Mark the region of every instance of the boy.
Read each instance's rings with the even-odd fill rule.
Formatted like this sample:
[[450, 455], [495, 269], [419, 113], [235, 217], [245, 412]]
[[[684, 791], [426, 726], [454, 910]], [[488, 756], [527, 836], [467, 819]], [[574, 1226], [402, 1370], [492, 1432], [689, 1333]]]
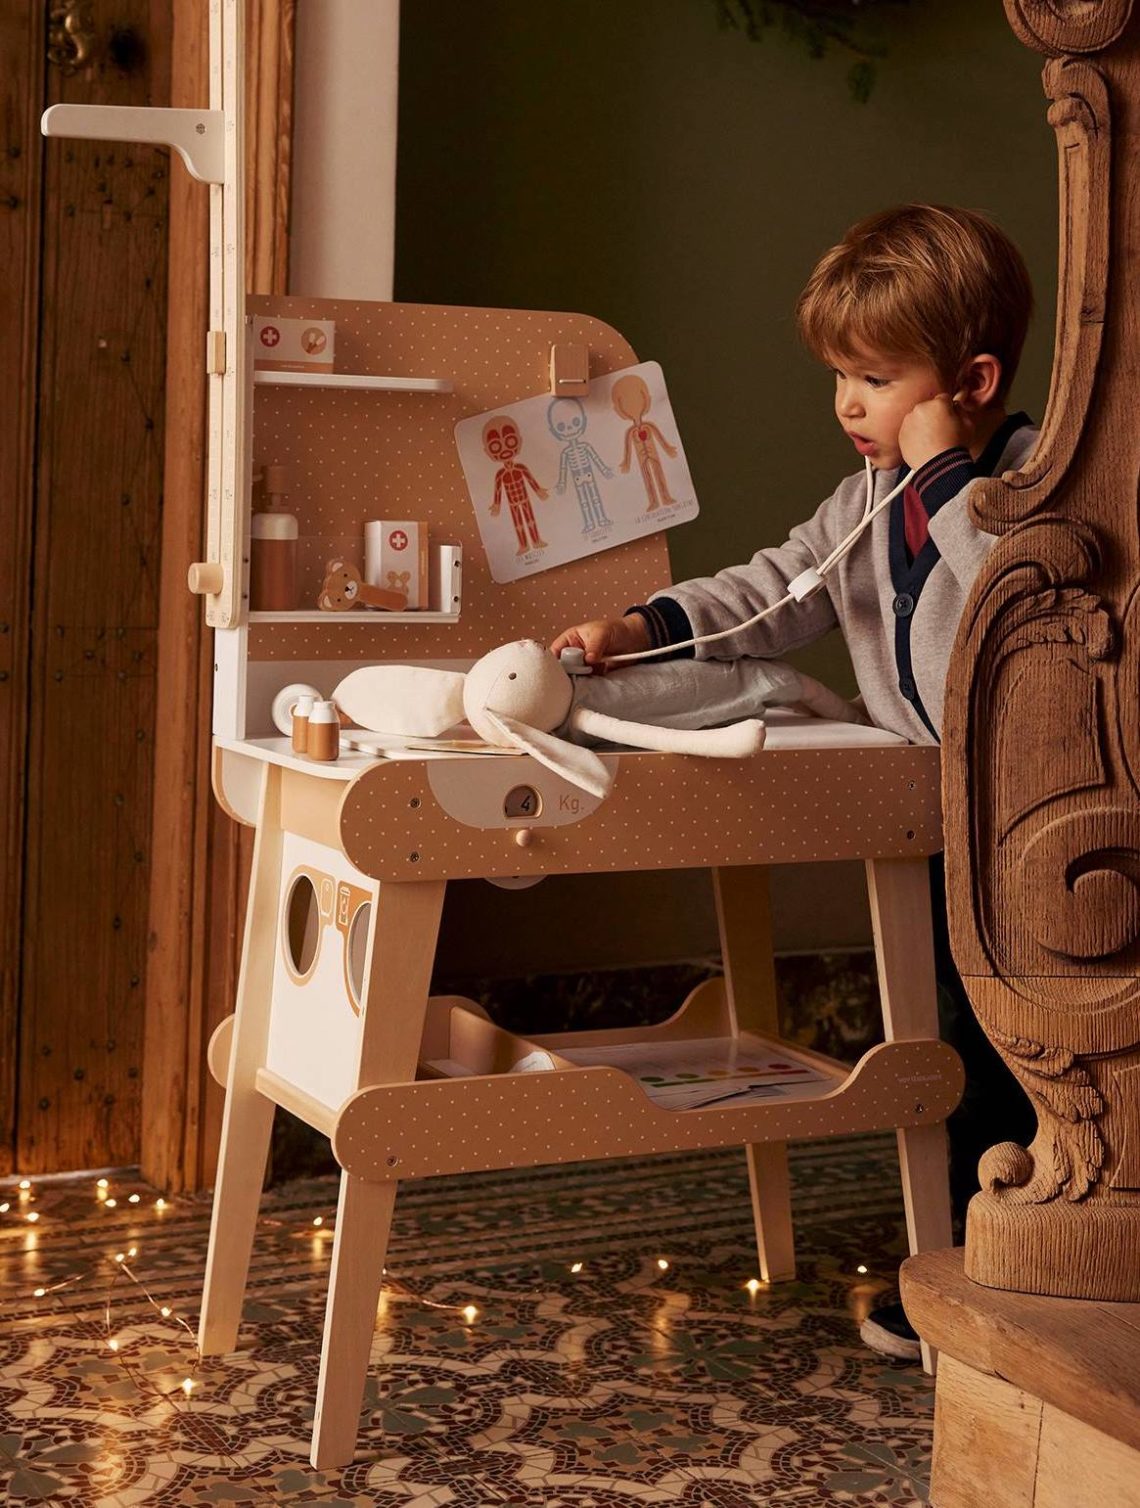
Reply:
[[[1038, 433], [1025, 413], [1006, 414], [1006, 399], [1017, 368], [1032, 309], [1031, 281], [1019, 252], [999, 228], [977, 212], [929, 205], [903, 205], [860, 221], [820, 260], [799, 300], [796, 317], [803, 342], [835, 372], [835, 415], [857, 452], [874, 467], [874, 500], [881, 499], [913, 468], [911, 482], [826, 578], [824, 589], [724, 641], [677, 651], [679, 655], [782, 657], [838, 626], [843, 630], [866, 711], [875, 723], [916, 743], [938, 742], [948, 657], [964, 603], [994, 537], [974, 528], [966, 508], [970, 481], [1020, 467], [1032, 452]], [[609, 656], [672, 644], [738, 624], [784, 595], [790, 580], [823, 560], [863, 517], [865, 476], [850, 475], [781, 546], [760, 550], [748, 563], [668, 588], [616, 619], [591, 620], [563, 631], [550, 648], [582, 647], [588, 663], [601, 666]], [[975, 1021], [950, 957], [940, 855], [931, 863], [941, 1028], [967, 1064], [964, 1103], [950, 1120], [952, 1199], [959, 1219], [976, 1184], [978, 1155], [995, 1140], [1028, 1140], [1034, 1124], [1028, 1103]], [[862, 1332], [867, 1343], [898, 1357], [918, 1357], [918, 1342], [898, 1304], [872, 1313]]]

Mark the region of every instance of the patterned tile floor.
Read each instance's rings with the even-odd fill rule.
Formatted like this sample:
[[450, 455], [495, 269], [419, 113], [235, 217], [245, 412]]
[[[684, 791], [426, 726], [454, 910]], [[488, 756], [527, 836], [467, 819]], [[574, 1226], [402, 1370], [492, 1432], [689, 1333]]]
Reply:
[[209, 1215], [208, 1199], [178, 1199], [159, 1211], [153, 1189], [115, 1174], [100, 1202], [92, 1179], [0, 1195], [0, 1384], [0, 1496], [13, 1505], [369, 1504], [389, 1508], [611, 1508], [845, 1504], [899, 1508], [927, 1501], [933, 1389], [917, 1367], [894, 1366], [860, 1346], [856, 1321], [894, 1277], [902, 1250], [902, 1212], [892, 1137], [867, 1137], [792, 1149], [800, 1278], [749, 1294], [755, 1259], [744, 1157], [722, 1152], [427, 1181], [401, 1190], [356, 1459], [347, 1470], [313, 1473], [307, 1460], [336, 1183], [318, 1178], [274, 1188], [263, 1201], [239, 1353], [198, 1364], [191, 1330], [196, 1318]]

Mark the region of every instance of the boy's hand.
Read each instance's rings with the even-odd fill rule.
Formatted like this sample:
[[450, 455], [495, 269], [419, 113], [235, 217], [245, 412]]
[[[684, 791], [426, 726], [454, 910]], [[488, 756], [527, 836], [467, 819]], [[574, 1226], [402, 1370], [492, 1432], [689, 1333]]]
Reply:
[[945, 392], [918, 404], [906, 415], [899, 430], [898, 441], [900, 450], [909, 468], [916, 470], [947, 449], [962, 445], [969, 447], [973, 426], [968, 414]]
[[584, 650], [586, 663], [604, 670], [606, 656], [637, 652], [650, 647], [648, 628], [642, 614], [630, 614], [622, 618], [593, 620], [576, 625], [562, 632], [550, 645], [551, 652], [557, 656], [564, 647], [577, 647]]

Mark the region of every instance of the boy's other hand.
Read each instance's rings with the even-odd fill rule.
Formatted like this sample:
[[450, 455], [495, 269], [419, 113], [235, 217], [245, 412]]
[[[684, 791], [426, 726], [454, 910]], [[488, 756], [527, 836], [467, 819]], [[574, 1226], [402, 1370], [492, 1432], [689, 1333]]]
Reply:
[[551, 652], [557, 656], [563, 648], [576, 647], [584, 650], [586, 663], [604, 670], [607, 656], [636, 652], [650, 647], [648, 628], [642, 614], [630, 614], [622, 618], [591, 620], [564, 630], [550, 645]]
[[899, 430], [898, 442], [903, 458], [910, 469], [916, 470], [944, 451], [960, 445], [969, 447], [973, 425], [966, 411], [955, 403], [949, 393], [940, 393], [934, 397], [918, 404], [906, 415]]

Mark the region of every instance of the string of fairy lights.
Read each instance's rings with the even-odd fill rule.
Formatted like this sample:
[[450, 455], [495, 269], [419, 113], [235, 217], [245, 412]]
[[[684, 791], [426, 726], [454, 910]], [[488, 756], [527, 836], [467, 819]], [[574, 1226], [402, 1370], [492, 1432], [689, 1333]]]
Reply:
[[[139, 1276], [133, 1265], [141, 1250], [136, 1242], [121, 1250], [104, 1252], [85, 1268], [35, 1288], [30, 1296], [37, 1304], [47, 1300], [59, 1306], [62, 1295], [88, 1282], [102, 1265], [108, 1267], [109, 1281], [102, 1302], [99, 1341], [140, 1394], [156, 1398], [170, 1407], [185, 1409], [202, 1388], [198, 1376], [203, 1360], [195, 1330], [173, 1305], [156, 1296]], [[192, 1350], [192, 1359], [179, 1385], [165, 1389], [138, 1367], [115, 1319], [114, 1304], [116, 1289], [126, 1279], [160, 1320], [184, 1330]], [[462, 1316], [465, 1324], [471, 1327], [482, 1313], [475, 1303], [449, 1303], [429, 1299], [404, 1285], [386, 1267], [381, 1271], [385, 1280], [382, 1301], [388, 1296], [398, 1296], [426, 1308], [449, 1311]], [[11, 1198], [0, 1199], [0, 1216], [13, 1215], [40, 1235], [44, 1229], [40, 1210], [34, 1209], [35, 1190], [31, 1179], [18, 1179], [15, 1210]], [[121, 1206], [140, 1207], [144, 1196], [134, 1191], [121, 1200], [112, 1192], [108, 1178], [100, 1176], [94, 1184], [95, 1198], [104, 1210], [113, 1211]], [[302, 1236], [307, 1229], [322, 1246], [334, 1235], [334, 1223], [319, 1214], [295, 1233]], [[741, 1286], [753, 1299], [770, 1285], [754, 1276]], [[173, 1204], [162, 1195], [153, 1199], [153, 1207], [160, 1217]], [[567, 1271], [576, 1276], [584, 1271], [587, 1263], [578, 1259], [568, 1264]], [[664, 1274], [672, 1265], [666, 1257], [655, 1258], [657, 1269]], [[855, 1269], [860, 1276], [868, 1275], [867, 1266], [861, 1262]], [[263, 1215], [262, 1222], [277, 1225], [285, 1223]]]
[[[110, 1280], [101, 1305], [102, 1323], [101, 1343], [140, 1393], [154, 1397], [167, 1404], [183, 1408], [200, 1386], [197, 1375], [203, 1362], [195, 1330], [174, 1308], [156, 1297], [131, 1265], [139, 1253], [139, 1245], [133, 1244], [122, 1250], [101, 1255], [92, 1265], [32, 1290], [32, 1300], [59, 1302], [59, 1296], [90, 1280], [100, 1265], [109, 1265]], [[138, 1368], [117, 1331], [113, 1309], [115, 1286], [125, 1277], [162, 1321], [177, 1324], [188, 1336], [194, 1357], [181, 1382], [173, 1390], [161, 1387]], [[467, 1325], [473, 1324], [480, 1312], [476, 1304], [447, 1304], [425, 1299], [396, 1283], [385, 1266], [386, 1286], [427, 1307], [450, 1310], [463, 1316]], [[32, 1181], [26, 1178], [17, 1181], [18, 1219], [42, 1233], [41, 1212], [29, 1207], [36, 1197]], [[96, 1199], [106, 1211], [118, 1209], [120, 1201], [110, 1190], [110, 1181], [102, 1176], [94, 1183]], [[310, 1228], [318, 1238], [328, 1238], [334, 1233], [332, 1223], [319, 1215], [312, 1219]], [[171, 1208], [171, 1202], [159, 1195], [152, 1204], [159, 1214]], [[127, 1206], [140, 1206], [143, 1197], [135, 1191], [121, 1201]], [[0, 1201], [0, 1216], [12, 1213], [12, 1200]]]
[[[47, 1300], [59, 1305], [62, 1295], [89, 1282], [102, 1265], [109, 1269], [109, 1282], [100, 1307], [101, 1323], [99, 1341], [137, 1390], [175, 1408], [185, 1408], [192, 1396], [200, 1394], [199, 1372], [203, 1361], [195, 1330], [173, 1306], [156, 1296], [132, 1266], [141, 1249], [136, 1242], [122, 1250], [105, 1252], [85, 1267], [33, 1289], [30, 1296], [37, 1304]], [[136, 1365], [114, 1316], [115, 1289], [123, 1280], [127, 1280], [161, 1321], [174, 1324], [187, 1334], [193, 1358], [176, 1388], [163, 1388]], [[427, 1308], [455, 1312], [470, 1327], [482, 1313], [474, 1302], [458, 1304], [432, 1300], [402, 1285], [386, 1267], [382, 1268], [386, 1297], [394, 1294]], [[17, 1219], [41, 1235], [44, 1229], [41, 1212], [33, 1207], [36, 1193], [31, 1179], [18, 1179], [16, 1210], [10, 1198], [0, 1200], [0, 1217], [14, 1212]], [[94, 1184], [95, 1198], [104, 1210], [113, 1211], [121, 1206], [140, 1207], [144, 1197], [134, 1191], [121, 1200], [112, 1193], [109, 1178], [99, 1177]], [[296, 1233], [303, 1234], [307, 1228], [323, 1246], [334, 1234], [333, 1221], [319, 1214]], [[173, 1203], [160, 1195], [153, 1200], [153, 1207], [161, 1216]], [[580, 1273], [584, 1264], [577, 1262], [569, 1270]], [[661, 1258], [657, 1264], [663, 1271], [670, 1264]], [[262, 1221], [276, 1225], [283, 1223], [264, 1216]]]

